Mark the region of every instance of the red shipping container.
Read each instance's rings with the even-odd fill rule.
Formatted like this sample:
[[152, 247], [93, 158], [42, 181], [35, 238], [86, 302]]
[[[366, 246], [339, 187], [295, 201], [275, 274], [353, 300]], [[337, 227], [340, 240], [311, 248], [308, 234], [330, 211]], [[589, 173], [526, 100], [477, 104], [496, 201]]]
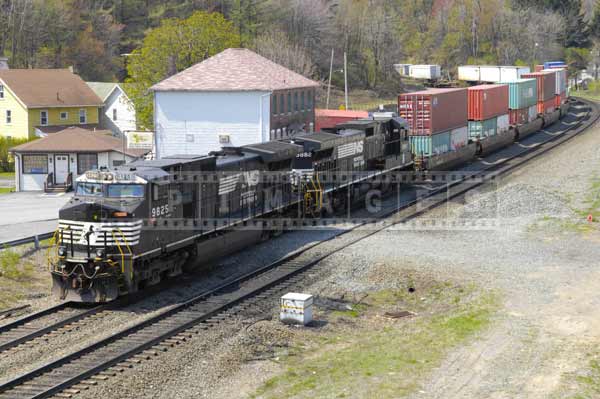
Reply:
[[544, 65], [535, 65], [534, 72], [540, 72], [544, 70]]
[[528, 107], [526, 108], [518, 109], [514, 110], [510, 109], [509, 112], [509, 117], [510, 125], [515, 126], [525, 124], [529, 122], [529, 109]]
[[431, 89], [417, 92], [401, 94], [398, 99], [398, 112], [399, 116], [407, 121], [409, 126], [409, 134], [414, 135], [431, 135], [443, 132], [467, 125], [467, 88], [453, 88], [451, 89]]
[[555, 108], [555, 98], [552, 98], [548, 100], [543, 102], [538, 102], [537, 106], [539, 115], [540, 114], [545, 114], [554, 112]]
[[537, 79], [537, 88], [538, 102], [544, 102], [551, 99], [554, 99], [556, 90], [556, 78], [555, 71], [545, 70], [546, 71], [532, 73], [528, 74], [523, 74], [522, 77], [524, 79], [533, 78]]
[[479, 85], [468, 88], [468, 120], [480, 121], [490, 119], [494, 117], [507, 114], [509, 106], [509, 89], [508, 85], [502, 84], [496, 84], [492, 85]]
[[319, 109], [315, 109], [315, 132], [318, 132], [325, 128], [334, 128], [337, 124], [346, 122], [357, 119], [366, 118], [369, 116], [368, 111], [350, 110], [339, 110]]
[[557, 108], [559, 107], [566, 102], [566, 92], [564, 92], [559, 95], [556, 95], [555, 98], [555, 105]]

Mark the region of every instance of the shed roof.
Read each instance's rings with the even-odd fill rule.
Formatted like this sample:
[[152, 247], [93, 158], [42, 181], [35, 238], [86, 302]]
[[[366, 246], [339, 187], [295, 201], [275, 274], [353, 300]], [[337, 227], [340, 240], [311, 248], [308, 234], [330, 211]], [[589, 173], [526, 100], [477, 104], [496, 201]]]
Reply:
[[11, 148], [10, 152], [25, 153], [55, 153], [59, 152], [78, 153], [97, 153], [115, 151], [136, 157], [144, 155], [149, 150], [127, 149], [123, 149], [123, 141], [113, 136], [111, 132], [107, 130], [102, 130], [92, 131], [76, 127], [70, 127], [61, 131], [42, 138], [25, 143], [15, 147]]
[[86, 106], [102, 106], [103, 102], [81, 78], [67, 69], [10, 69], [8, 70], [0, 70], [0, 79], [18, 98], [28, 108], [64, 107], [73, 106], [79, 107]]
[[150, 90], [159, 91], [268, 91], [310, 87], [318, 87], [318, 83], [269, 60], [247, 49], [230, 48], [154, 85]]
[[99, 97], [104, 101], [106, 100], [119, 84], [111, 82], [85, 82], [96, 94]]

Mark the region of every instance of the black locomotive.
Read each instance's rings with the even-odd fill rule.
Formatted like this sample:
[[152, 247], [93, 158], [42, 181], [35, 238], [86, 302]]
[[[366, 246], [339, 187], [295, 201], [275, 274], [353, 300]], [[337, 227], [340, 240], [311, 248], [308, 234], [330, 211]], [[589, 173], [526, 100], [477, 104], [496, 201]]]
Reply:
[[206, 156], [180, 156], [148, 161], [140, 160], [117, 168], [88, 171], [77, 179], [74, 197], [59, 211], [59, 227], [56, 234], [56, 251], [51, 263], [54, 293], [62, 299], [87, 302], [105, 302], [179, 275], [185, 268], [202, 266], [236, 250], [280, 232], [284, 218], [303, 218], [320, 216], [325, 210], [334, 211], [361, 197], [374, 183], [374, 177], [413, 166], [406, 123], [400, 118], [374, 118], [341, 124], [331, 131], [298, 136], [292, 139], [224, 149]]

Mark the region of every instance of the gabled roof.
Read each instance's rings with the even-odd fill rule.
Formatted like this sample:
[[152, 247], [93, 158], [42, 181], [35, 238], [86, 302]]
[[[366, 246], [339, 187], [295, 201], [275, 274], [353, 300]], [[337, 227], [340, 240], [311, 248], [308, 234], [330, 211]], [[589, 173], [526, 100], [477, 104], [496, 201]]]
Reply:
[[149, 150], [123, 149], [123, 140], [112, 136], [112, 132], [105, 130], [100, 130], [92, 131], [76, 127], [70, 127], [61, 131], [36, 140], [31, 141], [12, 148], [10, 152], [27, 153], [54, 153], [58, 152], [79, 153], [97, 153], [114, 151], [137, 157], [145, 154]]
[[118, 83], [108, 82], [85, 82], [95, 93], [100, 99], [105, 102], [112, 93], [119, 85]]
[[230, 48], [191, 67], [153, 86], [150, 90], [159, 91], [268, 91], [312, 87], [318, 87], [318, 83], [271, 61], [247, 49]]
[[26, 108], [41, 108], [64, 107], [102, 106], [103, 102], [81, 78], [67, 69], [11, 69], [7, 70], [0, 70], [0, 83], [5, 85], [19, 100]]

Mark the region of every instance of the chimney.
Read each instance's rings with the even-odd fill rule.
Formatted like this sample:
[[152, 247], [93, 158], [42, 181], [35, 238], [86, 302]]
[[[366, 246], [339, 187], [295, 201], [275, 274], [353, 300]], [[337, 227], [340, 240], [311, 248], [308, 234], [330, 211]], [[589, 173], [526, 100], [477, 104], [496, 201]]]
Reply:
[[0, 56], [0, 70], [8, 70], [9, 68], [8, 61], [8, 57]]

